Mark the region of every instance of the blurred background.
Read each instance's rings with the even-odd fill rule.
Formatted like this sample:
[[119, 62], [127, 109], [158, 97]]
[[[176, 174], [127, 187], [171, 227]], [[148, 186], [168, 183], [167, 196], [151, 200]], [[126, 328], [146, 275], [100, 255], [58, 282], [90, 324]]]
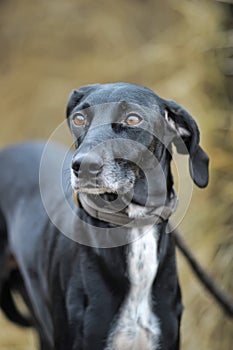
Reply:
[[[232, 157], [232, 127], [231, 123], [233, 100], [233, 1], [183, 0], [165, 0], [161, 1], [143, 0], [111, 1], [77, 0], [61, 1], [0, 0], [0, 147], [23, 140], [34, 139], [46, 139], [65, 117], [65, 106], [71, 90], [85, 84], [122, 81], [144, 85], [152, 89], [164, 98], [173, 99], [187, 108], [197, 121], [201, 130], [201, 144], [211, 157], [211, 174], [209, 187], [204, 190], [195, 188], [191, 204], [180, 227], [182, 235], [203, 266], [207, 269], [229, 295], [233, 295], [233, 257], [232, 210], [233, 187], [231, 183]], [[183, 349], [194, 350], [200, 349], [229, 350], [233, 348], [233, 330], [232, 323], [196, 279], [184, 260], [178, 253], [178, 263], [183, 296], [184, 310], [181, 329]], [[1, 313], [0, 318], [0, 349], [30, 350], [36, 348], [36, 339], [33, 331], [20, 329], [6, 321]]]

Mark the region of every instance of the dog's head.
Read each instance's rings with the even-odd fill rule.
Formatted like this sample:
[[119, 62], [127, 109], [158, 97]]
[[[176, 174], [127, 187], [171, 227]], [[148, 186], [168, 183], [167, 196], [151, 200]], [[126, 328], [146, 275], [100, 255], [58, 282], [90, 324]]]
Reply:
[[68, 123], [75, 140], [75, 151], [73, 157], [71, 173], [71, 182], [73, 190], [80, 193], [105, 195], [110, 201], [118, 195], [132, 192], [132, 202], [142, 205], [147, 203], [151, 206], [155, 205], [156, 200], [165, 193], [165, 199], [170, 197], [173, 184], [170, 166], [172, 142], [176, 147], [178, 152], [189, 154], [189, 162], [190, 174], [195, 184], [200, 187], [205, 187], [208, 183], [208, 157], [199, 145], [199, 130], [197, 124], [187, 111], [173, 101], [164, 100], [145, 87], [124, 83], [116, 83], [112, 84], [100, 84], [85, 86], [71, 93], [67, 108]]

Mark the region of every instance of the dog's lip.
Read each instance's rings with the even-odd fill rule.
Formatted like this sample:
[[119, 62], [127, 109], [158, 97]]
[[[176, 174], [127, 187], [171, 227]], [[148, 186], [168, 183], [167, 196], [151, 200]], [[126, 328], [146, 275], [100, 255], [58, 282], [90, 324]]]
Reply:
[[79, 193], [96, 194], [113, 193], [117, 193], [116, 190], [110, 189], [112, 188], [104, 187], [98, 187], [85, 186], [81, 187], [77, 187], [73, 188], [73, 190], [75, 193]]

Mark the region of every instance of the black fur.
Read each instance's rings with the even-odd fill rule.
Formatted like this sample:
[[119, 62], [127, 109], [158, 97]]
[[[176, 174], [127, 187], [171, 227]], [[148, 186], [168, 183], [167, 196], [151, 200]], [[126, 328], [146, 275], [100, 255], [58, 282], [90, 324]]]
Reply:
[[[15, 256], [23, 283], [23, 288], [18, 288], [32, 314], [33, 323], [39, 334], [41, 350], [104, 350], [110, 329], [127, 295], [130, 286], [127, 274], [127, 245], [111, 248], [88, 247], [75, 242], [61, 233], [50, 220], [42, 202], [39, 184], [40, 162], [44, 147], [42, 143], [29, 143], [11, 147], [0, 152], [1, 171], [0, 176], [0, 225], [1, 243], [4, 247], [1, 254], [8, 251]], [[163, 133], [166, 128], [165, 116], [166, 110], [177, 125], [189, 130], [189, 136], [182, 137], [190, 156], [190, 169], [191, 175], [196, 184], [201, 187], [206, 186], [208, 181], [208, 158], [199, 146], [199, 133], [196, 123], [185, 110], [173, 102], [163, 100], [149, 89], [139, 86], [123, 83], [116, 84], [92, 85], [76, 90], [71, 94], [67, 108], [68, 122], [75, 138], [76, 149], [73, 155], [68, 153], [64, 168], [66, 169], [76, 162], [89, 162], [93, 166], [94, 159], [101, 163], [102, 170], [104, 161], [109, 162], [109, 168], [114, 165], [106, 158], [106, 153], [112, 152], [112, 157], [117, 150], [123, 159], [130, 152], [133, 161], [116, 160], [115, 166], [120, 176], [136, 174], [132, 179], [134, 190], [133, 203], [144, 206], [148, 197], [150, 206], [154, 206], [161, 191], [166, 191], [166, 197], [168, 201], [172, 192], [173, 182], [170, 166], [172, 141], [182, 151], [177, 135], [172, 131], [166, 148], [160, 139], [153, 135], [154, 118], [153, 111], [156, 110], [157, 125]], [[182, 307], [180, 290], [177, 273], [174, 240], [172, 236], [165, 233], [167, 221], [158, 224], [159, 248], [158, 246], [159, 268], [151, 291], [153, 302], [152, 307], [159, 320], [161, 331], [159, 350], [179, 350], [179, 330]], [[86, 125], [83, 129], [76, 130], [71, 119], [79, 111], [108, 103], [122, 103], [148, 107], [152, 112], [145, 115], [145, 121], [149, 127], [144, 129], [126, 127], [119, 119], [119, 110], [109, 110], [105, 124], [92, 128]], [[120, 144], [113, 149], [102, 149], [88, 161], [88, 152], [104, 140], [116, 140], [119, 136], [123, 139], [136, 141], [152, 152], [158, 158], [166, 177], [165, 189], [159, 178], [154, 180], [154, 191], [152, 196], [148, 193], [145, 175], [133, 162], [139, 157], [139, 150], [135, 148], [123, 150]], [[61, 146], [53, 145], [47, 150], [48, 164], [46, 182], [47, 194], [61, 221], [65, 222], [63, 207], [64, 198], [53, 190], [53, 182], [56, 177], [55, 162], [64, 151]], [[93, 243], [102, 240], [95, 227], [112, 228], [113, 224], [94, 219], [80, 207], [77, 215], [91, 226], [84, 232], [82, 221], [77, 219], [75, 229], [86, 237]], [[10, 276], [7, 272], [3, 277], [1, 306], [7, 314], [9, 297], [5, 299], [6, 295], [11, 292]], [[72, 199], [71, 188], [65, 188], [65, 195], [71, 206], [75, 208]], [[88, 172], [82, 183], [83, 188], [92, 180]], [[103, 194], [104, 198], [110, 201], [114, 198], [114, 193]], [[17, 316], [10, 316], [11, 320], [24, 324]], [[92, 109], [92, 121], [96, 118], [95, 109]], [[143, 164], [150, 174], [149, 162]], [[102, 184], [101, 171], [98, 171], [99, 183]], [[71, 223], [67, 222], [67, 229]]]

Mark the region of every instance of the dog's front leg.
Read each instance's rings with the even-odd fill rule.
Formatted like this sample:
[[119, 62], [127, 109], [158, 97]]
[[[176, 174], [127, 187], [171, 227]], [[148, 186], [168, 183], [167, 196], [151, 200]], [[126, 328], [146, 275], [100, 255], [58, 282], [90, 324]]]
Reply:
[[122, 263], [124, 254], [123, 248], [119, 247], [116, 248], [102, 249], [96, 254], [95, 250], [91, 248], [84, 248], [81, 267], [85, 292], [87, 296], [83, 328], [84, 345], [83, 350], [101, 350], [105, 349], [107, 339], [112, 326], [114, 322], [114, 318], [122, 303], [127, 287], [124, 266]]
[[175, 249], [175, 245], [173, 236], [164, 232], [167, 242], [167, 248], [161, 262], [156, 280], [155, 281], [152, 288], [154, 303], [154, 311], [160, 321], [161, 333], [160, 346], [160, 350], [180, 350], [180, 337], [179, 333], [182, 310], [181, 294], [179, 285], [176, 262]]
[[60, 283], [56, 282], [55, 289], [53, 295], [53, 305], [54, 345], [54, 350], [83, 350], [83, 324], [86, 304], [85, 297], [80, 278], [79, 271], [75, 262], [72, 268], [74, 270], [69, 272], [69, 276], [63, 274], [62, 278], [70, 279], [66, 285], [62, 279]]

